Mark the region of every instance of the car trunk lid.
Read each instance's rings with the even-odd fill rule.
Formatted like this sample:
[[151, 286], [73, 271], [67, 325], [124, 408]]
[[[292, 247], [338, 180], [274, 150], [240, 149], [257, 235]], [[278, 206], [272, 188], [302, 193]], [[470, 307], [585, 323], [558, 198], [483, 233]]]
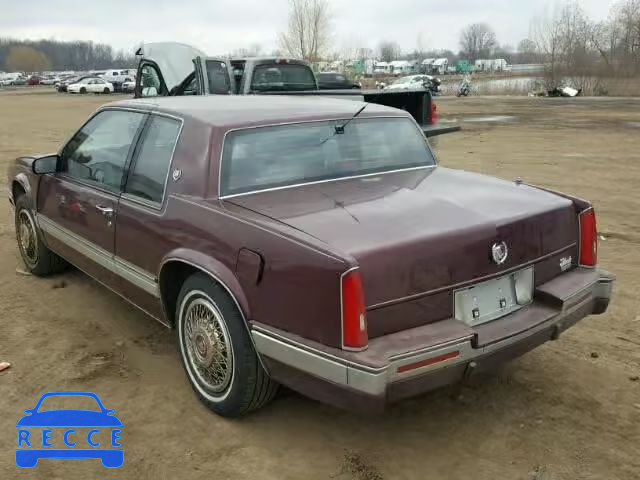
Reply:
[[[508, 272], [575, 245], [578, 231], [576, 213], [570, 200], [524, 185], [466, 172], [437, 167], [303, 186], [236, 197], [229, 201], [291, 226], [321, 240], [343, 255], [352, 257], [360, 267], [370, 323], [370, 337], [435, 321], [452, 316], [452, 290], [476, 281]], [[492, 245], [504, 241], [508, 248], [507, 261], [498, 265], [492, 258]]]

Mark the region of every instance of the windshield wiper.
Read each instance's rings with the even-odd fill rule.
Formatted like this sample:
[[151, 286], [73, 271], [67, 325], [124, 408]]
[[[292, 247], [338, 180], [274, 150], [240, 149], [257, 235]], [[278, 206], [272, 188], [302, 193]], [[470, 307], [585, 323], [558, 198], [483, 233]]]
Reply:
[[353, 116], [344, 123], [340, 125], [334, 125], [334, 132], [321, 141], [319, 145], [323, 145], [325, 143], [334, 136], [338, 134], [344, 134], [346, 126], [360, 114], [370, 103], [365, 103]]

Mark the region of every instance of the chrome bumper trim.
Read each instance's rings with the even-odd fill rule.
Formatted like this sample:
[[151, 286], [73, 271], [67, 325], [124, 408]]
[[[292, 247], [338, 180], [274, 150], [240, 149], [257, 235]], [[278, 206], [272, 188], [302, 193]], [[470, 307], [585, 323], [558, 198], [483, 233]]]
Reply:
[[[443, 344], [434, 345], [418, 351], [408, 352], [390, 357], [386, 365], [379, 368], [372, 368], [307, 346], [262, 328], [254, 326], [251, 332], [257, 351], [260, 355], [277, 361], [301, 371], [332, 383], [353, 389], [361, 393], [377, 396], [384, 395], [388, 386], [395, 382], [422, 375], [458, 364], [467, 364], [484, 356], [504, 349], [544, 330], [554, 327], [562, 331], [564, 320], [573, 313], [584, 306], [587, 301], [599, 299], [608, 299], [611, 293], [614, 276], [602, 271], [600, 276], [595, 282], [571, 296], [567, 301], [571, 306], [559, 312], [552, 318], [518, 334], [479, 348], [473, 348], [471, 335]], [[417, 364], [443, 355], [445, 360], [404, 371], [399, 367]], [[445, 355], [458, 351], [459, 355], [447, 359]], [[571, 304], [571, 300], [582, 296], [577, 303]], [[585, 295], [585, 291], [590, 289], [592, 293]]]

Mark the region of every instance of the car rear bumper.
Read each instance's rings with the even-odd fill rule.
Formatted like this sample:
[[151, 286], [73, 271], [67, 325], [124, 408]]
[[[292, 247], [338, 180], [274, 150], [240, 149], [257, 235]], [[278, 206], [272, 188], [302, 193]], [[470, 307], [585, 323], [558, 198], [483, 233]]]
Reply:
[[324, 346], [289, 333], [256, 323], [252, 324], [252, 335], [256, 348], [269, 372], [274, 379], [306, 395], [331, 404], [357, 410], [381, 411], [386, 403], [419, 394], [446, 385], [455, 383], [476, 372], [490, 370], [503, 363], [519, 356], [549, 340], [557, 339], [559, 334], [586, 316], [606, 312], [611, 294], [614, 277], [606, 272], [594, 269], [578, 268], [536, 288], [533, 303], [499, 319], [476, 327], [471, 327], [453, 318], [370, 340], [368, 349], [362, 352], [349, 352]]

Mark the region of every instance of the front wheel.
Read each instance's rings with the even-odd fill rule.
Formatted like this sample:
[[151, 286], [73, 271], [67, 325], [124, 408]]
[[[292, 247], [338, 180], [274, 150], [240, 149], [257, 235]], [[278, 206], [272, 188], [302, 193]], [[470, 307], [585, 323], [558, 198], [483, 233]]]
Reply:
[[23, 194], [16, 199], [15, 206], [15, 225], [17, 242], [22, 259], [29, 272], [38, 276], [45, 276], [60, 272], [67, 266], [66, 262], [60, 257], [48, 249], [44, 244], [39, 230], [36, 224], [30, 201], [27, 196]]
[[79, 93], [84, 94], [88, 93], [87, 92], [87, 89], [85, 87], [81, 87]]
[[275, 396], [278, 385], [270, 379], [262, 366], [254, 349], [244, 320], [236, 305], [224, 288], [202, 273], [198, 273], [189, 277], [183, 285], [178, 298], [176, 316], [179, 346], [182, 362], [192, 387], [202, 402], [209, 408], [220, 415], [227, 417], [238, 417], [263, 406]]
[[105, 87], [103, 91], [104, 94], [110, 94], [111, 92], [111, 90], [107, 87]]

